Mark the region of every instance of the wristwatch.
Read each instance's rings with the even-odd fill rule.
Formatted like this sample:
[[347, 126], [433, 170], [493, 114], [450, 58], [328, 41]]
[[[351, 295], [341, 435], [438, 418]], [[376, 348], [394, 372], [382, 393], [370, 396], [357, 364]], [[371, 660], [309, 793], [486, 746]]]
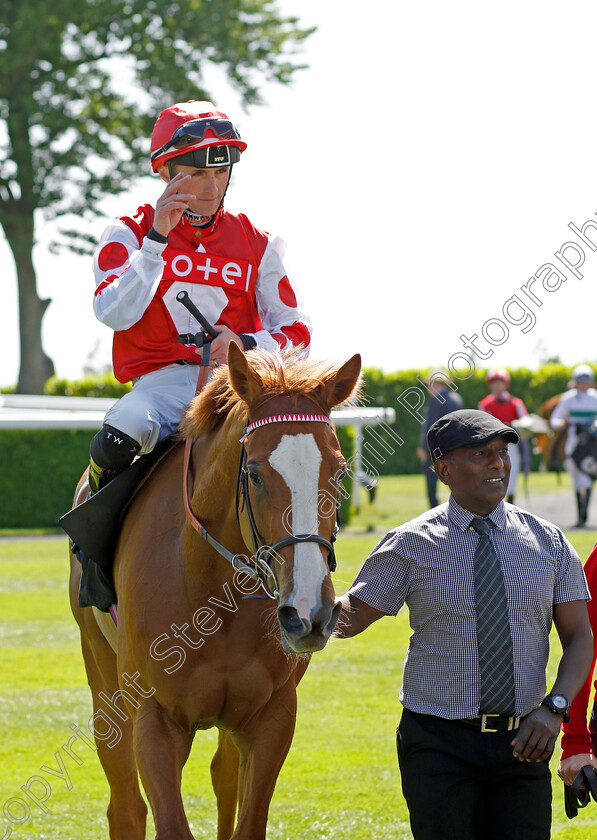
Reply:
[[570, 718], [568, 714], [570, 710], [570, 701], [563, 695], [553, 693], [549, 693], [544, 699], [540, 705], [546, 706], [552, 713], [563, 715], [563, 722], [565, 723], [569, 722]]

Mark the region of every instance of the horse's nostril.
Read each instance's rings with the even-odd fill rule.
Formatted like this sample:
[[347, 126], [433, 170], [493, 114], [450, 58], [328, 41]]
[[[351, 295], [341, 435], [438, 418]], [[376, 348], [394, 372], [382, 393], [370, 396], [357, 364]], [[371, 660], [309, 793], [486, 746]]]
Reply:
[[278, 617], [281, 625], [288, 634], [294, 636], [301, 636], [310, 631], [310, 624], [299, 617], [297, 610], [293, 607], [287, 605], [278, 607]]
[[313, 629], [318, 631], [324, 631], [331, 620], [332, 616], [332, 607], [327, 605], [321, 605], [312, 616], [312, 621]]

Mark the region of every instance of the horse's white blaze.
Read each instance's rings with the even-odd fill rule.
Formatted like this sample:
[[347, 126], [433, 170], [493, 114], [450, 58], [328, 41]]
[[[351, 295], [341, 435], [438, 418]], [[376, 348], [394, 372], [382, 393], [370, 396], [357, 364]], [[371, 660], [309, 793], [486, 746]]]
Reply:
[[[293, 535], [318, 533], [318, 502], [319, 476], [322, 456], [312, 434], [300, 434], [296, 435], [284, 435], [276, 448], [269, 457], [269, 462], [272, 467], [283, 479], [290, 490], [291, 498], [290, 510], [286, 512], [285, 519]], [[304, 619], [310, 619], [311, 609], [321, 601], [321, 586], [328, 572], [318, 544], [305, 542], [294, 545], [294, 588], [287, 603], [295, 607], [300, 617]]]

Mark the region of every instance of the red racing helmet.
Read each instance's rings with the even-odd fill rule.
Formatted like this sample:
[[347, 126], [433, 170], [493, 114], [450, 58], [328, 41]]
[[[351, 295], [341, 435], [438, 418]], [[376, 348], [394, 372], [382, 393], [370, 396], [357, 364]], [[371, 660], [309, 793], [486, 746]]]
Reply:
[[162, 111], [155, 123], [151, 138], [151, 163], [154, 173], [162, 165], [175, 157], [188, 156], [186, 162], [199, 168], [214, 166], [231, 165], [239, 161], [241, 152], [248, 147], [226, 114], [217, 110], [214, 104], [208, 101], [189, 100], [183, 103], [177, 103]]
[[501, 380], [505, 382], [508, 387], [510, 384], [510, 376], [506, 369], [502, 368], [493, 368], [488, 371], [486, 379], [487, 384], [497, 380]]

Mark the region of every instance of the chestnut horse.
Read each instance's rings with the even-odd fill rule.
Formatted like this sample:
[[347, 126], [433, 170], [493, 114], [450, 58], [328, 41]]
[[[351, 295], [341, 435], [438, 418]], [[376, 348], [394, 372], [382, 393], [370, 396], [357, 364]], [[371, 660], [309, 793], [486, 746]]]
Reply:
[[[562, 470], [565, 457], [564, 449], [567, 435], [567, 430], [564, 428], [557, 431], [551, 429], [547, 434], [537, 435], [536, 450], [541, 453], [541, 470], [556, 472], [558, 475]], [[560, 393], [548, 399], [540, 406], [538, 415], [549, 422], [552, 414], [556, 406], [564, 395]]]
[[[177, 444], [140, 488], [124, 519], [116, 550], [114, 579], [118, 600], [117, 628], [109, 614], [78, 606], [79, 564], [71, 555], [71, 605], [80, 628], [83, 653], [93, 699], [93, 727], [100, 759], [111, 789], [108, 816], [111, 840], [144, 840], [147, 809], [138, 784], [138, 771], [153, 813], [157, 840], [193, 840], [181, 798], [181, 776], [196, 730], [217, 727], [220, 739], [210, 768], [218, 807], [218, 840], [263, 840], [274, 787], [294, 735], [297, 684], [307, 669], [311, 652], [324, 648], [339, 614], [331, 579], [338, 485], [346, 465], [329, 419], [331, 409], [356, 393], [361, 361], [358, 355], [341, 366], [310, 362], [297, 353], [269, 354], [255, 349], [245, 354], [232, 342], [226, 366], [217, 369], [204, 390], [193, 400], [181, 425], [181, 437], [191, 438], [190, 475], [183, 493], [184, 443]], [[78, 487], [76, 502], [87, 497], [86, 476]]]

